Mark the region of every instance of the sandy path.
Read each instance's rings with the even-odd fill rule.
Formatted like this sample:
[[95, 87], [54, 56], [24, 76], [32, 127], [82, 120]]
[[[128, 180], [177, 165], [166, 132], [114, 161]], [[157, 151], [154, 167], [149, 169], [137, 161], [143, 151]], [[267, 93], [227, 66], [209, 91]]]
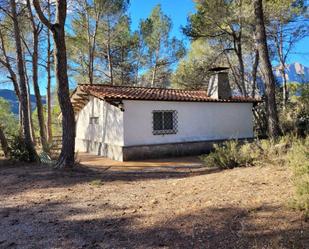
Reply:
[[59, 173], [46, 168], [31, 165], [18, 167], [0, 166], [0, 232], [0, 248], [309, 248], [309, 224], [303, 221], [300, 213], [290, 210], [287, 205], [292, 195], [290, 172], [285, 168], [271, 166], [263, 167], [241, 168], [223, 171], [210, 171], [200, 167], [195, 160], [182, 164], [178, 161], [172, 162], [164, 166], [156, 165], [147, 165], [147, 169], [132, 167], [127, 169], [117, 165], [110, 167], [98, 167], [98, 164], [89, 160], [87, 166], [70, 173]]

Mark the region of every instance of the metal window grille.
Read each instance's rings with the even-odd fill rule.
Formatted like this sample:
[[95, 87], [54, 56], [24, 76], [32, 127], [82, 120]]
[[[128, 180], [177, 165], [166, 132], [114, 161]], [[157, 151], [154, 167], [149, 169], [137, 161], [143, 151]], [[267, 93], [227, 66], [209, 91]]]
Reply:
[[152, 112], [153, 116], [153, 135], [176, 134], [178, 130], [178, 128], [177, 111], [173, 110], [156, 110]]

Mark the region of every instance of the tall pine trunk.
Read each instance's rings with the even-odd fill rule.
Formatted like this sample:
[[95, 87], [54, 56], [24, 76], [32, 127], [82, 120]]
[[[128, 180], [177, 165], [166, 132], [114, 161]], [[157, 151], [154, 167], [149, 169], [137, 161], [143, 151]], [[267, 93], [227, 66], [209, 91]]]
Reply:
[[51, 96], [51, 61], [50, 56], [51, 58], [50, 43], [50, 38], [48, 34], [47, 58], [46, 70], [47, 72], [47, 91], [46, 95], [47, 101], [47, 118], [46, 122], [47, 132], [47, 139], [49, 143], [51, 143], [53, 134], [52, 133], [52, 123]]
[[60, 106], [62, 113], [62, 148], [61, 152], [57, 166], [61, 168], [68, 168], [73, 167], [75, 161], [74, 157], [75, 143], [75, 118], [73, 108], [70, 99], [69, 87], [67, 71], [67, 61], [66, 52], [65, 35], [64, 26], [57, 25], [56, 24], [52, 30], [54, 36], [55, 50], [55, 71], [57, 82], [58, 88], [57, 92]]
[[288, 95], [287, 79], [286, 75], [285, 64], [281, 63], [281, 67], [280, 72], [282, 77], [283, 87], [283, 108], [285, 108], [288, 101], [288, 97], [289, 93]]
[[23, 134], [26, 146], [29, 152], [30, 156], [29, 161], [36, 161], [36, 152], [33, 144], [31, 138], [31, 134], [29, 122], [29, 113], [28, 104], [27, 89], [25, 76], [24, 63], [22, 49], [21, 41], [21, 37], [18, 20], [16, 8], [16, 4], [15, 0], [10, 0], [10, 1], [14, 31], [14, 35], [16, 48], [16, 53], [17, 65], [19, 77], [19, 82], [21, 98], [21, 106], [23, 115]]
[[[49, 143], [51, 143], [53, 134], [52, 133], [52, 124], [51, 97], [51, 43], [50, 32], [48, 28], [47, 30], [47, 60], [46, 64], [47, 78], [47, 95], [46, 93], [47, 101], [47, 119], [46, 123], [47, 131], [47, 139]], [[50, 0], [48, 0], [48, 5], [47, 9], [48, 13], [48, 20], [50, 21], [51, 16], [50, 7]]]
[[[35, 147], [36, 143], [36, 137], [34, 127], [32, 115], [32, 107], [30, 95], [30, 88], [29, 84], [28, 77], [26, 77], [27, 93], [27, 98], [28, 102], [27, 102], [29, 113], [28, 111], [29, 117], [29, 124], [31, 132], [31, 136], [32, 142], [34, 145]], [[26, 76], [27, 74], [25, 70]]]
[[155, 87], [155, 83], [157, 71], [157, 62], [154, 66], [152, 73], [151, 82], [151, 87]]
[[34, 6], [42, 23], [48, 27], [51, 31], [53, 35], [55, 47], [54, 49], [55, 61], [55, 72], [58, 89], [57, 90], [58, 98], [62, 114], [62, 147], [60, 155], [57, 162], [56, 167], [61, 168], [72, 168], [75, 162], [74, 158], [75, 142], [75, 118], [73, 109], [72, 104], [70, 100], [69, 85], [67, 71], [67, 57], [66, 52], [65, 33], [64, 29], [65, 25], [67, 6], [67, 0], [56, 0], [56, 20], [55, 24], [51, 24], [49, 20], [45, 16], [42, 11], [38, 0], [33, 0]]
[[159, 43], [159, 46], [156, 51], [155, 54], [155, 60], [154, 67], [152, 72], [151, 83], [151, 87], [155, 87], [155, 83], [157, 74], [158, 64], [159, 55], [160, 47], [161, 47]]
[[259, 53], [260, 58], [261, 68], [265, 76], [266, 94], [266, 100], [267, 98], [266, 106], [267, 110], [266, 111], [267, 115], [268, 127], [268, 135], [271, 137], [277, 137], [280, 133], [279, 123], [275, 95], [275, 81], [274, 76], [272, 70], [272, 66], [270, 62], [267, 43], [267, 39], [265, 30], [263, 9], [262, 0], [253, 0], [254, 8], [254, 12], [256, 23], [256, 37]]
[[239, 65], [240, 75], [240, 79], [241, 91], [243, 96], [247, 96], [247, 94], [245, 82], [245, 70], [243, 58], [242, 51], [242, 47], [241, 38], [237, 38], [236, 47], [237, 45], [236, 54], [238, 59]]
[[281, 75], [283, 84], [282, 88], [283, 100], [283, 107], [285, 110], [286, 105], [288, 101], [288, 89], [287, 84], [286, 67], [286, 59], [284, 55], [283, 46], [284, 41], [283, 40], [283, 34], [282, 25], [279, 24], [278, 27], [279, 37], [277, 37], [275, 38], [278, 56], [279, 56], [280, 64], [280, 70], [279, 70]]
[[48, 150], [47, 144], [47, 140], [45, 124], [44, 117], [42, 101], [40, 91], [38, 80], [38, 55], [39, 43], [40, 25], [37, 25], [35, 22], [31, 7], [30, 0], [27, 0], [27, 6], [30, 18], [32, 28], [33, 42], [32, 64], [32, 75], [33, 87], [35, 95], [36, 101], [38, 119], [40, 136], [41, 144], [44, 151]]
[[9, 148], [7, 140], [2, 127], [0, 123], [0, 142], [2, 150], [4, 153], [5, 158], [8, 158], [9, 156]]
[[111, 44], [110, 37], [110, 33], [109, 22], [108, 24], [108, 33], [107, 50], [107, 56], [109, 69], [110, 81], [111, 85], [114, 85], [114, 81], [113, 68], [113, 64], [111, 50], [110, 42]]
[[111, 53], [110, 42], [108, 42], [107, 48], [108, 52], [107, 50], [108, 64], [109, 68], [110, 82], [111, 85], [114, 85], [113, 67], [112, 57]]
[[37, 34], [33, 34], [33, 45], [32, 66], [32, 78], [33, 88], [35, 96], [36, 102], [37, 111], [39, 127], [40, 136], [41, 144], [43, 148], [43, 150], [46, 150], [46, 137], [45, 126], [44, 121], [43, 108], [40, 91], [38, 81], [38, 36]]
[[257, 76], [259, 61], [259, 54], [258, 49], [255, 49], [255, 56], [253, 64], [252, 73], [252, 88], [251, 97], [254, 98], [255, 98], [255, 96], [257, 85]]

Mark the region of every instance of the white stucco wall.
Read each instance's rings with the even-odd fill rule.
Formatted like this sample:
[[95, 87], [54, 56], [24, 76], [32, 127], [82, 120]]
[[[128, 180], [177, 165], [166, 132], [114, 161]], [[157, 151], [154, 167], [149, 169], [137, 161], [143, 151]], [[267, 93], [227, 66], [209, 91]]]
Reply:
[[[122, 146], [124, 145], [123, 126], [123, 112], [117, 108], [103, 101], [96, 98], [91, 98], [84, 108], [77, 114], [76, 119], [76, 151], [86, 151], [85, 146], [86, 146], [85, 141], [87, 140], [99, 143], [104, 143], [112, 145]], [[89, 121], [90, 117], [99, 117], [99, 121], [98, 124], [90, 124]]]
[[[126, 146], [182, 142], [226, 139], [237, 138], [248, 138], [253, 137], [253, 124], [252, 103], [221, 103], [199, 102], [177, 102], [155, 101], [124, 101], [124, 145]], [[178, 130], [177, 134], [157, 135], [152, 134], [152, 110], [176, 110], [178, 113]]]

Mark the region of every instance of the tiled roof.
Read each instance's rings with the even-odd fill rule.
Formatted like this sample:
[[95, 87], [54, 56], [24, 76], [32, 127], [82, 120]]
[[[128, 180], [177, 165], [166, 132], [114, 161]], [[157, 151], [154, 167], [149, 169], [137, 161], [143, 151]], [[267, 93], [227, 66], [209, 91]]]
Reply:
[[79, 90], [84, 93], [98, 98], [104, 100], [145, 100], [168, 101], [173, 101], [196, 102], [258, 102], [259, 100], [251, 98], [237, 97], [232, 97], [228, 99], [217, 99], [211, 98], [207, 96], [207, 92], [203, 90], [186, 90], [176, 89], [154, 88], [123, 86], [99, 85], [94, 85], [84, 84], [78, 86]]

